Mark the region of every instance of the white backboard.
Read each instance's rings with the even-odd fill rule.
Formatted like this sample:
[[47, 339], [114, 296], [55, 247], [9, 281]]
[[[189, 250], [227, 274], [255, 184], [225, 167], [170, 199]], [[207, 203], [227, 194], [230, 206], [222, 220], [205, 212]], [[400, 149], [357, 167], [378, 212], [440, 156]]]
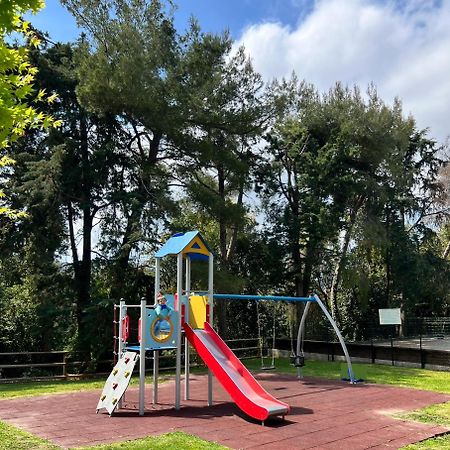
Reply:
[[379, 317], [380, 325], [401, 325], [401, 312], [400, 308], [390, 308], [388, 309], [379, 309]]

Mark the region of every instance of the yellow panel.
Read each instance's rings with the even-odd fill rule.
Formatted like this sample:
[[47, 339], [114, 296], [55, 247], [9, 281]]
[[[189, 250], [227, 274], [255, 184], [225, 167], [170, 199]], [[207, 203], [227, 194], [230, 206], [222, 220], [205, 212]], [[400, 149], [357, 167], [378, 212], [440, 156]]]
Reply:
[[[197, 236], [196, 236], [183, 251], [183, 253], [197, 253], [209, 256], [209, 252], [202, 240]], [[193, 248], [193, 247], [196, 243], [200, 248]]]
[[206, 307], [208, 298], [205, 296], [194, 295], [189, 297], [189, 322], [190, 326], [194, 329], [204, 329], [204, 324], [206, 320]]

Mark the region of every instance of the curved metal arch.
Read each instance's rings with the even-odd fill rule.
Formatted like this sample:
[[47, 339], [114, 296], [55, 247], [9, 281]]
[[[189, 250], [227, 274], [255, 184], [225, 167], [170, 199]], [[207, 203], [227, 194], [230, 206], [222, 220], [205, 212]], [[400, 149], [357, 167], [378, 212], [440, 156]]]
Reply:
[[346, 359], [348, 370], [349, 379], [351, 384], [357, 383], [356, 381], [353, 370], [350, 356], [347, 347], [340, 331], [338, 328], [336, 323], [332, 317], [323, 303], [317, 295], [314, 295], [315, 300], [331, 324], [337, 336], [343, 350]]
[[[343, 350], [346, 360], [347, 364], [350, 383], [354, 384], [356, 381], [353, 370], [350, 356], [347, 347], [340, 331], [338, 328], [336, 323], [332, 317], [323, 303], [317, 295], [314, 295], [315, 302], [317, 303], [328, 320], [332, 326], [337, 336]], [[303, 312], [298, 331], [297, 340], [297, 354], [299, 355], [301, 352], [304, 339], [305, 328], [306, 324], [306, 320], [309, 309], [311, 303], [307, 303]], [[301, 372], [301, 368], [298, 368], [298, 377], [301, 378], [302, 376]]]

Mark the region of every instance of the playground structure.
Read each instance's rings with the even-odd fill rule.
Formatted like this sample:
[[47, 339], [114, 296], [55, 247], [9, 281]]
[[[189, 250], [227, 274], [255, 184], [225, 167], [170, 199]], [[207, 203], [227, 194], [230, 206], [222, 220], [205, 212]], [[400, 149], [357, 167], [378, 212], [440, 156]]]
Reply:
[[[188, 400], [190, 396], [189, 391], [190, 346], [193, 346], [208, 368], [208, 407], [213, 405], [213, 374], [241, 410], [251, 417], [263, 422], [271, 416], [284, 416], [289, 413], [289, 405], [276, 399], [265, 390], [213, 329], [213, 300], [265, 300], [289, 302], [304, 302], [305, 306], [297, 334], [297, 350], [294, 360], [300, 378], [303, 364], [302, 345], [308, 312], [312, 303], [317, 303], [333, 327], [343, 349], [348, 368], [348, 377], [351, 383], [355, 381], [350, 358], [345, 343], [337, 326], [318, 296], [304, 297], [272, 296], [225, 294], [213, 294], [213, 267], [214, 257], [206, 242], [198, 231], [174, 234], [160, 249], [155, 256], [155, 280], [154, 305], [148, 305], [144, 299], [139, 305], [127, 305], [121, 300], [119, 308], [118, 362], [107, 381], [96, 409], [106, 408], [110, 414], [122, 406], [122, 399], [131, 377], [128, 369], [123, 369], [124, 361], [135, 363], [139, 358], [139, 415], [144, 415], [145, 407], [145, 387], [146, 351], [153, 351], [153, 404], [158, 404], [158, 386], [159, 356], [161, 350], [172, 349], [176, 350], [175, 395], [175, 409], [181, 409], [181, 354], [183, 331], [185, 343], [184, 376], [184, 399]], [[177, 260], [177, 286], [175, 295], [160, 295], [161, 259], [167, 256], [175, 256]], [[191, 262], [200, 260], [208, 262], [208, 291], [201, 295], [197, 295], [191, 292]], [[128, 345], [130, 321], [126, 308], [140, 308], [139, 331], [139, 346]], [[126, 373], [128, 380], [122, 380]], [[134, 352], [135, 357], [129, 356]]]

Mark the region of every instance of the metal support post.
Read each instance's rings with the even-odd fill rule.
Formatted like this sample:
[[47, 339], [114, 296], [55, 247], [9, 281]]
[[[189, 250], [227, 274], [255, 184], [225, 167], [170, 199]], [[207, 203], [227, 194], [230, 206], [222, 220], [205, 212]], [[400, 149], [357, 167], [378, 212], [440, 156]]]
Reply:
[[144, 415], [145, 407], [145, 368], [146, 334], [146, 325], [147, 319], [146, 302], [145, 298], [141, 300], [140, 316], [141, 314], [141, 337], [140, 348], [139, 383], [139, 415], [142, 416]]
[[[185, 322], [189, 323], [189, 298], [190, 294], [191, 272], [191, 260], [189, 256], [187, 256], [186, 261], [185, 289], [186, 293], [185, 316]], [[184, 340], [185, 350], [185, 391], [184, 396], [185, 400], [189, 400], [190, 395], [189, 390], [190, 363], [190, 351], [189, 342], [186, 336]]]
[[[209, 315], [209, 322], [212, 327], [213, 325], [213, 321], [214, 317], [213, 310], [213, 278], [214, 258], [212, 253], [210, 253], [209, 256], [208, 284], [208, 293]], [[208, 406], [213, 406], [213, 381], [212, 374], [211, 370], [208, 370]]]
[[119, 325], [118, 330], [119, 328], [118, 343], [118, 354], [117, 356], [118, 360], [121, 358], [123, 350], [123, 342], [122, 338], [123, 332], [123, 320], [126, 314], [126, 309], [125, 302], [122, 298], [119, 303]]
[[[118, 340], [117, 361], [119, 361], [122, 355], [123, 350], [124, 346], [124, 343], [122, 339], [123, 331], [123, 320], [125, 316], [127, 311], [126, 310], [125, 302], [123, 298], [121, 298], [119, 304], [119, 328], [118, 326], [119, 331]], [[118, 409], [122, 408], [123, 402], [124, 399], [125, 401], [125, 392], [124, 394], [120, 400], [119, 399]]]
[[155, 261], [155, 282], [154, 301], [154, 306], [156, 307], [158, 299], [158, 296], [160, 292], [160, 258], [156, 258]]
[[315, 300], [331, 324], [338, 338], [343, 350], [346, 360], [348, 368], [348, 372], [350, 383], [354, 384], [356, 382], [352, 367], [352, 365], [350, 357], [344, 340], [337, 326], [337, 325], [320, 299], [317, 295], [314, 295]]
[[[308, 302], [305, 306], [300, 323], [298, 331], [297, 340], [296, 352], [296, 356], [303, 354], [303, 347], [305, 331], [306, 322], [307, 316], [311, 303], [312, 302]], [[297, 367], [297, 374], [299, 379], [303, 378], [302, 368], [301, 367]]]
[[[159, 350], [153, 350], [153, 390], [152, 403], [157, 405], [158, 401], [158, 388], [159, 366]], [[155, 258], [155, 282], [154, 301], [154, 305], [156, 308], [158, 296], [160, 292], [160, 258]], [[144, 334], [144, 327], [141, 333]]]
[[159, 366], [159, 350], [154, 350], [153, 353], [153, 395], [152, 402], [155, 406], [158, 402], [158, 388]]
[[176, 355], [176, 372], [175, 395], [175, 406], [176, 410], [180, 410], [181, 398], [181, 332], [181, 311], [182, 293], [183, 271], [183, 254], [179, 253], [177, 256], [177, 292], [178, 300], [177, 304], [178, 316], [178, 326], [176, 342], [177, 346]]

